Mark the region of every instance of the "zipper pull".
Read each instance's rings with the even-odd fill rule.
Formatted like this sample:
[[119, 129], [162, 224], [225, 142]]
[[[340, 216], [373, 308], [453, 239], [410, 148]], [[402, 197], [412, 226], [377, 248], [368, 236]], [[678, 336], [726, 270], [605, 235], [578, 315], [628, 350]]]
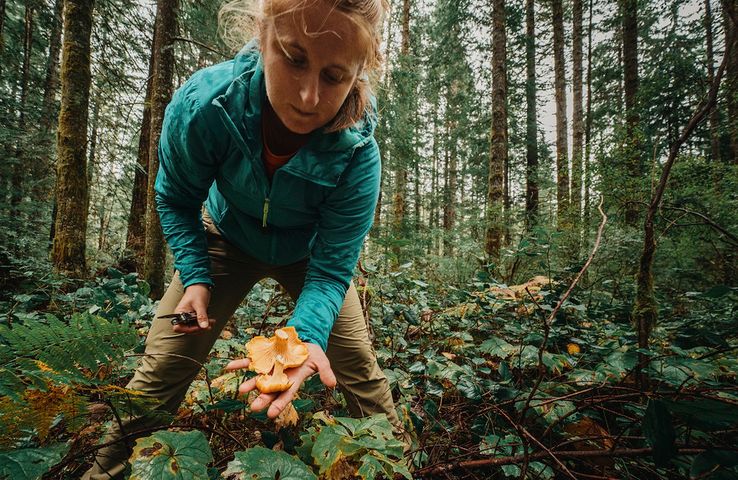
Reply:
[[269, 205], [270, 199], [266, 197], [264, 202], [263, 209], [262, 226], [263, 228], [267, 228], [267, 218], [269, 209]]

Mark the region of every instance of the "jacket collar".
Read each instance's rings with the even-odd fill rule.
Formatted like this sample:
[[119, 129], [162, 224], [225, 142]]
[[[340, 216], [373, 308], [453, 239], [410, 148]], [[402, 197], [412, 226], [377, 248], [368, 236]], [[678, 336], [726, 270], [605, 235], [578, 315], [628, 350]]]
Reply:
[[[212, 103], [219, 111], [227, 130], [241, 150], [253, 161], [261, 161], [262, 146], [261, 129], [261, 117], [262, 107], [266, 98], [262, 59], [256, 41], [252, 40], [238, 53], [233, 61], [233, 80], [224, 94], [215, 98]], [[352, 157], [355, 149], [367, 143], [371, 140], [376, 123], [376, 105], [372, 98], [372, 113], [365, 114], [364, 118], [353, 126], [337, 132], [325, 133], [321, 131], [313, 132], [308, 142], [283, 168], [293, 174], [318, 184], [328, 186], [335, 186]]]

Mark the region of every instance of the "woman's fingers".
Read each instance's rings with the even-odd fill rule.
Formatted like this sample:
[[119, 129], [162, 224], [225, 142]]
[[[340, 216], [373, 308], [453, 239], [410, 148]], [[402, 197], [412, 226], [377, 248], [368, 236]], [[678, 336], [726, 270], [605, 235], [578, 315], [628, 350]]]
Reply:
[[294, 398], [302, 382], [295, 382], [287, 391], [283, 392], [275, 399], [271, 403], [267, 412], [267, 416], [270, 418], [274, 418], [278, 416], [287, 406]]
[[228, 371], [239, 369], [247, 368], [250, 364], [250, 359], [246, 358], [242, 358], [244, 359], [239, 359], [231, 361], [226, 365], [225, 370]]
[[190, 325], [184, 325], [178, 324], [173, 326], [173, 331], [177, 333], [192, 334], [198, 334], [206, 332], [211, 330], [216, 321], [215, 319], [207, 319], [206, 327], [202, 327], [200, 324]]

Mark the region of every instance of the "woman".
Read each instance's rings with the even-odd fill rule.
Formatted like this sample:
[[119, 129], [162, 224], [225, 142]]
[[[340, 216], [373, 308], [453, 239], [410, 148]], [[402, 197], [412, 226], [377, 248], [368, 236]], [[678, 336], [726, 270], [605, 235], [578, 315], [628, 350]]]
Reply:
[[[288, 324], [294, 326], [309, 350], [309, 359], [300, 367], [287, 371], [294, 385], [282, 394], [260, 394], [251, 404], [252, 411], [268, 408], [268, 417], [277, 417], [307, 377], [317, 372], [326, 387], [340, 386], [353, 416], [383, 413], [400, 428], [388, 384], [378, 364], [369, 340], [358, 296], [350, 280], [365, 236], [371, 225], [380, 183], [380, 156], [374, 136], [375, 114], [366, 75], [379, 66], [379, 32], [387, 5], [385, 0], [263, 0], [257, 42], [250, 43], [233, 60], [199, 71], [174, 94], [165, 116], [159, 148], [160, 169], [156, 180], [156, 196], [163, 232], [173, 252], [177, 271], [159, 306], [156, 317], [174, 312], [196, 312], [199, 324], [191, 326], [171, 325], [166, 319], [155, 319], [146, 342], [146, 355], [128, 386], [155, 397], [164, 411], [175, 412], [226, 322], [255, 283], [268, 276], [278, 280], [297, 302]], [[85, 479], [115, 478], [121, 476], [129, 451], [123, 441], [101, 451]], [[156, 424], [155, 418], [137, 418], [124, 422], [124, 432], [132, 432]], [[235, 360], [227, 368], [247, 368], [249, 360]], [[240, 386], [243, 393], [255, 388], [252, 380]]]

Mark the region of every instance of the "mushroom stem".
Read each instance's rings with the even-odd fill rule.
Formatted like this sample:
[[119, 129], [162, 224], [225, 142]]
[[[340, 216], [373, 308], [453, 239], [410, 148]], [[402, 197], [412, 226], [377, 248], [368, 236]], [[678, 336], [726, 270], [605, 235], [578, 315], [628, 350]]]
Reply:
[[284, 359], [281, 355], [277, 355], [275, 358], [274, 370], [272, 374], [272, 376], [276, 377], [277, 376], [283, 374], [284, 366]]
[[288, 347], [288, 342], [289, 338], [288, 334], [280, 329], [276, 330], [274, 335], [276, 351], [279, 352], [284, 352], [288, 351], [289, 345]]

